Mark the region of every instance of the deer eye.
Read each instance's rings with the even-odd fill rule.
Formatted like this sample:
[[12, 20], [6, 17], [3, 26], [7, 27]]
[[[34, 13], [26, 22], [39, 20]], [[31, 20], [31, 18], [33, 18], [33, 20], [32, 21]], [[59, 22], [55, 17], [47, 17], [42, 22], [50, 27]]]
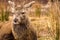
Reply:
[[20, 13], [23, 14], [24, 14], [24, 12]]

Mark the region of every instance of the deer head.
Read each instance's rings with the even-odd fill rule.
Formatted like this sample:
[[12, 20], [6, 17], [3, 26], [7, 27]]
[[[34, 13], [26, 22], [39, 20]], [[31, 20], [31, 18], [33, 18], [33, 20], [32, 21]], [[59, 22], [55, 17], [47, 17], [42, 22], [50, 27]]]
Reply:
[[[16, 14], [13, 15], [13, 23], [16, 24], [27, 22], [24, 20], [28, 20], [27, 19], [26, 15], [27, 17], [26, 12], [27, 11], [29, 10], [25, 10], [32, 6], [33, 3], [34, 5], [35, 1], [33, 1], [27, 4], [23, 5], [24, 4], [15, 6], [15, 3], [10, 1], [7, 2], [11, 5], [12, 10], [11, 8], [11, 12], [14, 11], [12, 12]], [[14, 10], [13, 11], [13, 9], [14, 9]]]

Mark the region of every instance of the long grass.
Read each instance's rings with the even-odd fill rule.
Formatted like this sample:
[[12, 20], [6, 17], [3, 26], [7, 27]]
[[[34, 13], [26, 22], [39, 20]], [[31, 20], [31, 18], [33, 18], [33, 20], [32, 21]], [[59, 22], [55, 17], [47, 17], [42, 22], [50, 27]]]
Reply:
[[4, 11], [4, 9], [1, 9], [0, 17], [0, 21], [5, 22], [3, 21], [8, 21], [9, 19], [9, 12], [8, 11]]
[[37, 17], [40, 17], [41, 12], [40, 8], [37, 7], [35, 10], [35, 13]]

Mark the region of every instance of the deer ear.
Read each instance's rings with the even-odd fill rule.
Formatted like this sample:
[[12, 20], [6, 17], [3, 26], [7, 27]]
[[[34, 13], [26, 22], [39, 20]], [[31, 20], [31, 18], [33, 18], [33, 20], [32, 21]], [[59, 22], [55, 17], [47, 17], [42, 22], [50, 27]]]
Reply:
[[11, 6], [14, 5], [15, 5], [15, 3], [11, 1], [8, 1], [8, 2]]
[[28, 8], [32, 6], [33, 3], [34, 5], [35, 1], [33, 1], [29, 3], [24, 5], [24, 8]]
[[8, 1], [9, 5], [11, 2], [12, 1]]

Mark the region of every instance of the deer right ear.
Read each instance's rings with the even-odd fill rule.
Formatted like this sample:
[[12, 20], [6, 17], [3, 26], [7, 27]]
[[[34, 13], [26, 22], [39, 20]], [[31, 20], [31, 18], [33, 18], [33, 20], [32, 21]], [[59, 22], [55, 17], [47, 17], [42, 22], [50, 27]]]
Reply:
[[12, 2], [10, 1], [7, 2], [10, 4], [12, 4]]
[[15, 5], [15, 3], [11, 1], [9, 1], [7, 2], [11, 5]]
[[9, 5], [11, 2], [12, 1], [8, 1]]
[[9, 7], [11, 8], [7, 9], [12, 13], [15, 13], [15, 3], [11, 1], [8, 1]]

